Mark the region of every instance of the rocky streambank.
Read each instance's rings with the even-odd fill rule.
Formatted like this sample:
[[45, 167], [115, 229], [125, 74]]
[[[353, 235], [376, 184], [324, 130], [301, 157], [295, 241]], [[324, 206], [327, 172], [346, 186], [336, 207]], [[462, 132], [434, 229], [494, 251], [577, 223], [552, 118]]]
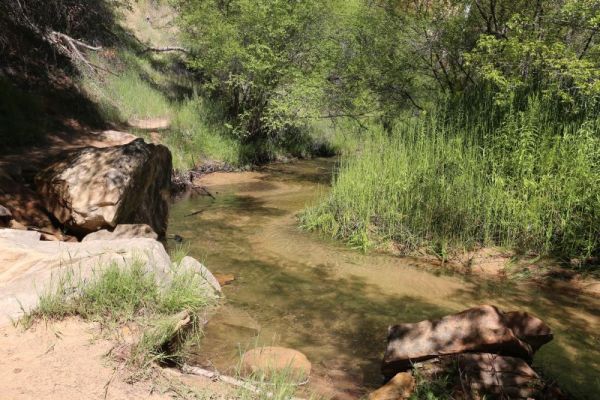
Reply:
[[[126, 265], [139, 261], [159, 279], [166, 282], [170, 279], [172, 263], [162, 243], [156, 240], [166, 235], [170, 196], [172, 165], [170, 151], [164, 146], [145, 143], [143, 139], [127, 137], [128, 142], [112, 146], [90, 146], [66, 150], [45, 163], [41, 163], [27, 181], [19, 168], [12, 168], [12, 174], [3, 169], [0, 175], [0, 198], [6, 205], [0, 206], [0, 247], [0, 305], [2, 322], [14, 319], [36, 307], [41, 294], [66, 273], [76, 276], [78, 283], [82, 285], [95, 274], [112, 264]], [[179, 265], [197, 272], [215, 291], [220, 292], [219, 283], [205, 267], [191, 257], [185, 257]]]

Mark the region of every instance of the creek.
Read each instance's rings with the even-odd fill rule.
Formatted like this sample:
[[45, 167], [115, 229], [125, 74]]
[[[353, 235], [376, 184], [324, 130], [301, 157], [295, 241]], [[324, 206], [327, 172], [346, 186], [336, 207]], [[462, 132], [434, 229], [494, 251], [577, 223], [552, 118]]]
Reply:
[[536, 354], [534, 366], [578, 399], [593, 399], [600, 393], [600, 299], [569, 293], [551, 287], [460, 276], [432, 266], [420, 259], [375, 253], [365, 254], [298, 228], [297, 215], [304, 207], [315, 203], [327, 192], [335, 166], [335, 159], [316, 159], [285, 164], [275, 164], [253, 172], [215, 173], [202, 178], [202, 182], [214, 197], [194, 196], [180, 200], [172, 207], [169, 226], [170, 233], [182, 236], [190, 255], [200, 260], [215, 274], [233, 274], [236, 280], [224, 287], [225, 300], [218, 313], [207, 325], [204, 338], [193, 359], [197, 364], [215, 368], [222, 373], [233, 373], [243, 350], [259, 345], [277, 345], [294, 348], [304, 353], [313, 364], [312, 389], [346, 398], [355, 398], [381, 384], [380, 367], [388, 325], [434, 318], [482, 304], [494, 304], [504, 310], [522, 310], [534, 313], [554, 329], [555, 339]]

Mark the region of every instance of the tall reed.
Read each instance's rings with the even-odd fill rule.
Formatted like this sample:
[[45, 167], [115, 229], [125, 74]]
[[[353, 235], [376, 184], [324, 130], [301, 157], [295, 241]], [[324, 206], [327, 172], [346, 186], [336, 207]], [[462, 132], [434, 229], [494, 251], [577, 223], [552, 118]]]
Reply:
[[532, 252], [563, 257], [588, 257], [598, 252], [600, 245], [600, 139], [597, 120], [591, 118], [563, 119], [554, 106], [531, 95], [520, 107], [514, 106], [501, 110], [491, 102], [483, 102], [475, 106], [469, 101], [448, 102], [433, 114], [399, 120], [388, 133], [376, 126], [358, 154], [343, 156], [332, 190], [320, 205], [308, 210], [300, 217], [305, 228], [322, 230], [363, 250], [378, 242], [392, 239], [406, 254], [425, 249], [440, 254], [491, 245], [507, 246], [521, 252]]

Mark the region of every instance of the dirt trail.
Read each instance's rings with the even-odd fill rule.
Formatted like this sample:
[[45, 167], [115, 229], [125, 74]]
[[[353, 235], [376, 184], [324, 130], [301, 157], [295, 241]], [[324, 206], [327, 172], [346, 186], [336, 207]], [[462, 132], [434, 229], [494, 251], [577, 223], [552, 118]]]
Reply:
[[8, 326], [0, 327], [0, 399], [37, 399], [42, 400], [83, 399], [88, 400], [95, 399], [112, 400], [194, 398], [232, 398], [232, 389], [224, 384], [216, 383], [204, 378], [182, 374], [175, 370], [161, 370], [161, 379], [139, 381], [131, 383], [126, 380], [132, 375], [122, 364], [112, 359], [109, 354], [117, 342], [105, 339], [98, 325], [85, 322], [76, 318], [70, 318], [63, 321], [41, 322], [26, 330], [21, 327]]
[[151, 383], [145, 382], [130, 384], [125, 382], [126, 374], [119, 365], [108, 360], [106, 356], [113, 346], [112, 342], [100, 338], [98, 327], [84, 323], [76, 319], [70, 319], [60, 322], [40, 323], [25, 331], [21, 328], [9, 326], [0, 329], [0, 394], [1, 398], [12, 399], [170, 399], [169, 395], [156, 392]]

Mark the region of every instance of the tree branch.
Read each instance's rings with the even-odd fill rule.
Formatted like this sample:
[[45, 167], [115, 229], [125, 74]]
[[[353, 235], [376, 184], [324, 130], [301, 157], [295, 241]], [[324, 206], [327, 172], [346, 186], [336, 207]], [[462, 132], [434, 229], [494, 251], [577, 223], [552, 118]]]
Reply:
[[175, 46], [171, 46], [173, 47], [148, 47], [143, 50], [142, 53], [149, 52], [181, 52], [187, 54], [191, 53], [190, 52], [189, 50], [181, 47]]

